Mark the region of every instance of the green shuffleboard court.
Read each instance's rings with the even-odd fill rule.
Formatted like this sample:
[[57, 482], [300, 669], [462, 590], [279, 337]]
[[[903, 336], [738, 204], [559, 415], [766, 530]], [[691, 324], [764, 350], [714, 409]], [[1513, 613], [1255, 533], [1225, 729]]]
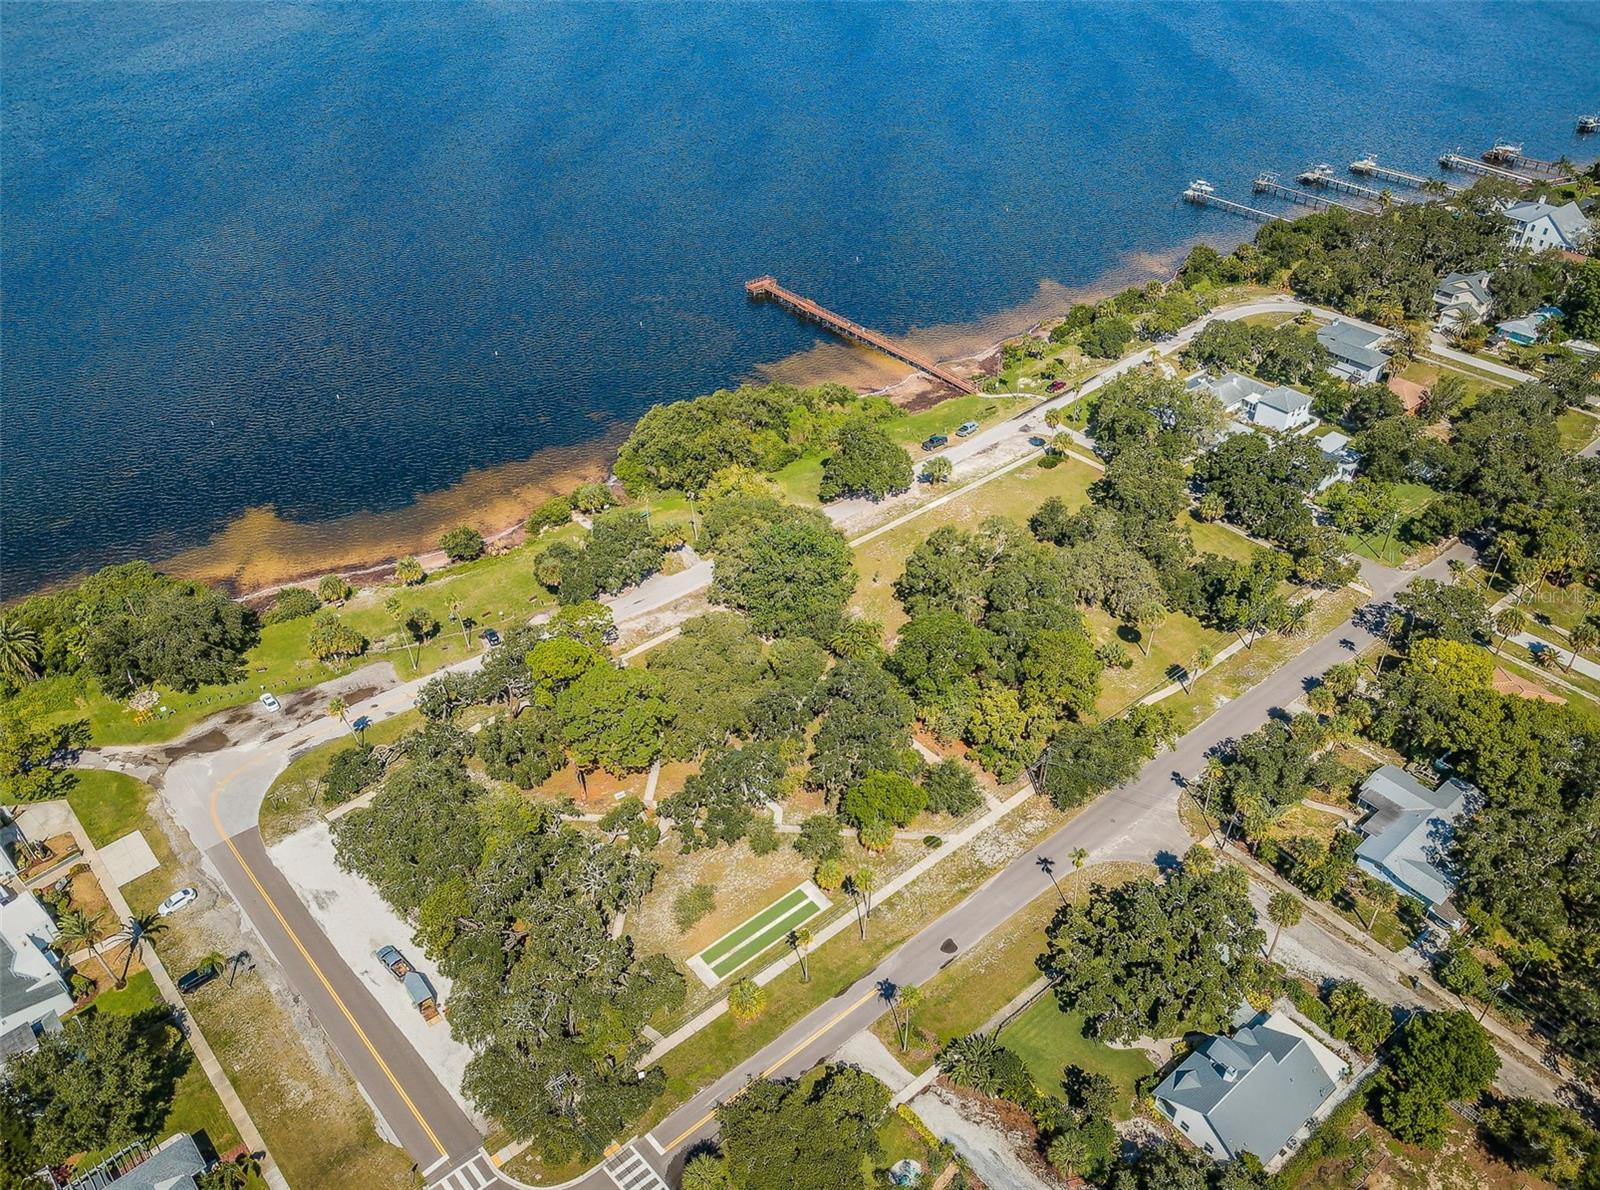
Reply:
[[782, 897], [697, 954], [695, 965], [702, 966], [716, 980], [721, 980], [759, 955], [786, 936], [788, 932], [820, 912], [827, 904], [826, 899], [810, 888], [808, 882]]

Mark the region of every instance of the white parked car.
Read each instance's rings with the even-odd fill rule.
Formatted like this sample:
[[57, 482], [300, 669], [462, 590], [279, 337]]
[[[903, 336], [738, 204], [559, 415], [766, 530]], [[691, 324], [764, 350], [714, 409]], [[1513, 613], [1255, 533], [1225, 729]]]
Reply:
[[274, 695], [269, 692], [261, 695], [259, 699], [260, 704], [268, 710], [274, 712], [278, 712], [282, 710], [281, 704]]
[[157, 914], [163, 917], [168, 916], [193, 902], [197, 899], [197, 890], [191, 887], [185, 887], [176, 891], [157, 906]]

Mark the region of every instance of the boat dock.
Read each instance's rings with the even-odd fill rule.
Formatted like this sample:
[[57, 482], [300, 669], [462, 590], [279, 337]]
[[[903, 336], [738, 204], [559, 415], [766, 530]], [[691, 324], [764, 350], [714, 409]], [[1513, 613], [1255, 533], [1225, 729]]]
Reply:
[[1350, 172], [1374, 177], [1417, 189], [1428, 189], [1435, 185], [1444, 186], [1446, 190], [1455, 191], [1459, 188], [1428, 177], [1380, 165], [1375, 156], [1370, 155], [1349, 163]]
[[1283, 221], [1282, 216], [1217, 196], [1214, 187], [1203, 179], [1197, 179], [1189, 185], [1182, 194], [1184, 201], [1203, 206], [1210, 206], [1262, 222]]
[[1300, 204], [1320, 209], [1339, 208], [1358, 213], [1367, 213], [1363, 208], [1333, 199], [1299, 190], [1281, 183], [1275, 173], [1265, 171], [1254, 179], [1253, 188], [1256, 193], [1267, 193]]
[[1499, 142], [1481, 155], [1484, 161], [1544, 175], [1552, 182], [1562, 182], [1570, 180], [1563, 172], [1563, 168], [1559, 163], [1530, 157], [1523, 153], [1523, 145], [1506, 142]]
[[1447, 153], [1440, 156], [1439, 163], [1441, 167], [1513, 182], [1519, 185], [1538, 183], [1541, 179], [1491, 165], [1454, 153]]
[[798, 314], [823, 326], [836, 334], [874, 349], [966, 394], [975, 394], [979, 391], [976, 384], [867, 328], [782, 287], [775, 277], [768, 275], [751, 280], [744, 285], [748, 296], [754, 300], [770, 299]]
[[1381, 202], [1384, 196], [1380, 191], [1348, 181], [1337, 176], [1329, 163], [1306, 168], [1298, 175], [1297, 180], [1304, 185], [1318, 186], [1349, 194], [1358, 198], [1375, 202]]

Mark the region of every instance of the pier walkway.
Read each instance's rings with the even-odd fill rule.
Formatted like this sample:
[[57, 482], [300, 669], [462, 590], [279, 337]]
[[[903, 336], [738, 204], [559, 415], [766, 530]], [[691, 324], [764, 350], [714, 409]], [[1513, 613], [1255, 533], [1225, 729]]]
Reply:
[[744, 285], [751, 299], [770, 299], [844, 337], [868, 346], [966, 394], [976, 394], [979, 390], [973, 382], [857, 323], [831, 311], [808, 299], [782, 287], [775, 277], [768, 275], [751, 280]]

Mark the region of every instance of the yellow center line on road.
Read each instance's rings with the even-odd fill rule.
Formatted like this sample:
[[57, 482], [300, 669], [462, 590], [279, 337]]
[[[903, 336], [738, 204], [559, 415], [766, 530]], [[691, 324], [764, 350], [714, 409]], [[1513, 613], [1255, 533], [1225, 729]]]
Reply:
[[[875, 989], [866, 993], [856, 1001], [845, 1007], [762, 1071], [758, 1077], [767, 1078], [784, 1065], [803, 1049], [851, 1013], [879, 994]], [[690, 1138], [714, 1117], [716, 1109], [712, 1109], [691, 1125], [681, 1134], [662, 1149], [663, 1153], [669, 1153]], [[740, 1087], [727, 1101], [735, 1100], [744, 1090]]]
[[223, 789], [234, 780], [250, 762], [245, 762], [237, 767], [215, 787], [210, 802], [210, 815], [219, 835], [264, 902], [375, 1061], [438, 1153], [442, 1156], [448, 1155], [448, 1151], [405, 1090], [357, 1020], [305, 946], [223, 827], [218, 811], [218, 800]]

